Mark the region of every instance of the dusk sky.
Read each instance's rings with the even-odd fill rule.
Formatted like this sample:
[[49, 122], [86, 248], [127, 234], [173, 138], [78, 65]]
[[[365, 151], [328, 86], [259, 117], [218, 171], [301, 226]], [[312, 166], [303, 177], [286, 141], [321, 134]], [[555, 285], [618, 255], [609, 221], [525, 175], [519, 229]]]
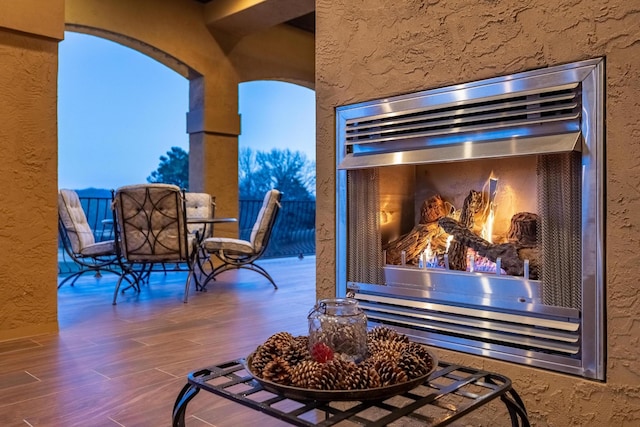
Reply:
[[[59, 46], [58, 138], [59, 142], [58, 188], [82, 189], [91, 187], [112, 189], [124, 185], [142, 183], [159, 166], [159, 158], [176, 145], [188, 151], [188, 135], [186, 131], [186, 114], [188, 110], [188, 80], [162, 64], [132, 49], [104, 39], [78, 33], [66, 32], [65, 39]], [[239, 110], [242, 117], [240, 146], [265, 151], [277, 148], [303, 152], [309, 160], [315, 161], [315, 91], [289, 83], [260, 81], [240, 84]]]

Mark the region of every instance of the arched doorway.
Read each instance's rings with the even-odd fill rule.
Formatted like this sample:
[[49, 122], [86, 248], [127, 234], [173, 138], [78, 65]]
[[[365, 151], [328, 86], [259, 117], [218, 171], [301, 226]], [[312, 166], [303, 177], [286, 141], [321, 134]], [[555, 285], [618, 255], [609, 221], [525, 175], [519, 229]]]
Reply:
[[264, 257], [269, 258], [315, 255], [315, 179], [316, 175], [315, 160], [315, 92], [305, 87], [286, 82], [261, 80], [241, 83], [239, 87], [239, 108], [242, 119], [242, 131], [239, 137], [239, 193], [240, 211], [239, 234], [241, 239], [247, 240], [266, 191], [275, 188], [283, 192], [281, 219], [276, 223], [273, 235], [273, 243], [268, 247]]
[[112, 189], [122, 185], [141, 183], [157, 168], [160, 156], [176, 146], [188, 151], [189, 142], [185, 127], [185, 117], [189, 107], [189, 81], [173, 70], [138, 51], [103, 38], [75, 32], [66, 32], [64, 41], [59, 44], [58, 105], [58, 177], [59, 187], [76, 189]]
[[[59, 45], [58, 96], [58, 187], [74, 190], [78, 193], [97, 242], [112, 238], [112, 229], [102, 225], [102, 220], [110, 217], [110, 205], [111, 191], [123, 185], [144, 183], [160, 163], [160, 158], [175, 147], [188, 152], [189, 141], [184, 122], [189, 106], [189, 83], [187, 79], [163, 64], [136, 50], [98, 36], [66, 31], [64, 40]], [[78, 266], [70, 260], [59, 245], [58, 252], [58, 272], [63, 275], [77, 270]]]

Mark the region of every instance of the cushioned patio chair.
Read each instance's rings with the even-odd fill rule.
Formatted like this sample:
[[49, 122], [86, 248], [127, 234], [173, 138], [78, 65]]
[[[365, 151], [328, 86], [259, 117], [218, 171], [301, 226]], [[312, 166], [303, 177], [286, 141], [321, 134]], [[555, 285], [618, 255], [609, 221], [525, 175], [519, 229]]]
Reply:
[[[211, 271], [202, 283], [202, 289], [205, 289], [209, 281], [225, 271], [233, 269], [248, 269], [256, 272], [267, 278], [277, 290], [277, 286], [273, 279], [263, 267], [255, 263], [264, 253], [268, 244], [281, 206], [280, 202], [282, 195], [280, 191], [274, 189], [267, 192], [264, 197], [262, 206], [258, 214], [248, 241], [239, 239], [220, 237], [205, 238], [200, 246], [210, 255], [214, 255], [223, 263]], [[188, 289], [184, 294], [187, 295]]]
[[[186, 215], [188, 220], [192, 220], [212, 218], [215, 216], [215, 197], [207, 193], [197, 192], [186, 192], [185, 195]], [[192, 224], [187, 224], [190, 233], [197, 233], [201, 239], [212, 237], [212, 231], [213, 227], [209, 224], [203, 223]]]
[[164, 264], [174, 264], [185, 267], [182, 269], [188, 271], [187, 287], [192, 277], [197, 238], [194, 234], [190, 233], [187, 226], [185, 194], [178, 186], [166, 184], [141, 184], [121, 187], [116, 190], [113, 203], [118, 260], [122, 273], [114, 292], [113, 304], [115, 304], [123, 279], [131, 278], [131, 287], [140, 292], [140, 284], [157, 267], [164, 271]]
[[[212, 219], [215, 215], [215, 197], [207, 193], [199, 192], [185, 192], [185, 198], [187, 219], [189, 232], [195, 235], [198, 240], [198, 245], [204, 238], [212, 237], [214, 224], [205, 222], [195, 222], [193, 221]], [[197, 264], [199, 271], [204, 271], [203, 262], [209, 263], [209, 269], [213, 269], [214, 267], [210, 259], [199, 245], [195, 261], [194, 268]]]
[[116, 268], [116, 252], [114, 240], [96, 242], [94, 234], [89, 224], [77, 192], [69, 189], [60, 189], [58, 193], [58, 217], [59, 235], [65, 251], [79, 268], [79, 270], [66, 277], [59, 283], [58, 288], [69, 281], [72, 286], [80, 276], [88, 272], [94, 272], [97, 277], [104, 271], [120, 275], [120, 271]]

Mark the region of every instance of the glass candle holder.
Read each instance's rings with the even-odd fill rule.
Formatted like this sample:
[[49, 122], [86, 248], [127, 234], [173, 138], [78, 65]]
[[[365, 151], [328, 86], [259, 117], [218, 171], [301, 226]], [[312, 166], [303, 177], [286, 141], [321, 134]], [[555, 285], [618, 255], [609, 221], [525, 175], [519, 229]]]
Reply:
[[358, 305], [358, 301], [352, 298], [336, 298], [332, 299], [320, 299], [308, 315], [309, 333], [309, 349], [312, 354], [320, 342], [325, 345], [332, 351], [332, 357], [357, 363], [364, 359], [367, 353], [367, 319], [365, 313]]

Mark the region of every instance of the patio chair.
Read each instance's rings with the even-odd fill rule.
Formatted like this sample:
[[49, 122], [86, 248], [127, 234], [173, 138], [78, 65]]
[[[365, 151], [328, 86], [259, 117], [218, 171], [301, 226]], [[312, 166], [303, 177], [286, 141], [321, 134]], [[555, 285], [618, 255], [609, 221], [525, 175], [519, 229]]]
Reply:
[[[202, 289], [206, 289], [207, 283], [223, 272], [232, 269], [248, 269], [256, 272], [267, 278], [277, 290], [277, 285], [265, 269], [255, 262], [261, 258], [267, 247], [281, 206], [280, 201], [283, 194], [275, 188], [265, 194], [262, 206], [258, 214], [248, 241], [239, 239], [220, 237], [205, 238], [200, 246], [210, 255], [215, 255], [222, 263], [210, 272], [201, 285]], [[185, 292], [185, 301], [188, 292], [188, 288]]]
[[164, 264], [174, 264], [185, 267], [188, 272], [187, 286], [191, 280], [197, 240], [197, 236], [190, 233], [187, 226], [185, 194], [178, 186], [166, 184], [142, 184], [121, 187], [116, 190], [113, 203], [115, 223], [116, 249], [122, 274], [115, 288], [113, 302], [115, 306], [122, 281], [129, 277], [132, 284], [121, 292], [132, 287], [139, 293], [140, 283], [154, 271], [154, 267], [161, 266], [164, 272]]
[[59, 234], [64, 250], [80, 269], [65, 278], [58, 284], [58, 289], [64, 284], [71, 280], [72, 286], [80, 276], [88, 272], [94, 272], [96, 277], [100, 277], [103, 271], [120, 274], [120, 270], [114, 269], [116, 261], [116, 252], [114, 240], [96, 242], [94, 234], [89, 224], [77, 192], [69, 189], [60, 189], [58, 193], [58, 222]]
[[[188, 220], [213, 218], [215, 215], [215, 197], [207, 193], [193, 192], [185, 192], [186, 214]], [[197, 232], [201, 239], [207, 238], [212, 236], [212, 227], [205, 223], [187, 224], [189, 232], [193, 234]]]
[[215, 202], [215, 197], [208, 193], [196, 192], [186, 192], [185, 197], [187, 221], [187, 226], [190, 233], [197, 237], [198, 251], [196, 255], [196, 264], [201, 272], [203, 270], [203, 262], [208, 262], [210, 270], [214, 268], [213, 264], [200, 245], [204, 238], [212, 237], [214, 224], [205, 222], [194, 222], [198, 220], [203, 220], [214, 218], [216, 205]]

